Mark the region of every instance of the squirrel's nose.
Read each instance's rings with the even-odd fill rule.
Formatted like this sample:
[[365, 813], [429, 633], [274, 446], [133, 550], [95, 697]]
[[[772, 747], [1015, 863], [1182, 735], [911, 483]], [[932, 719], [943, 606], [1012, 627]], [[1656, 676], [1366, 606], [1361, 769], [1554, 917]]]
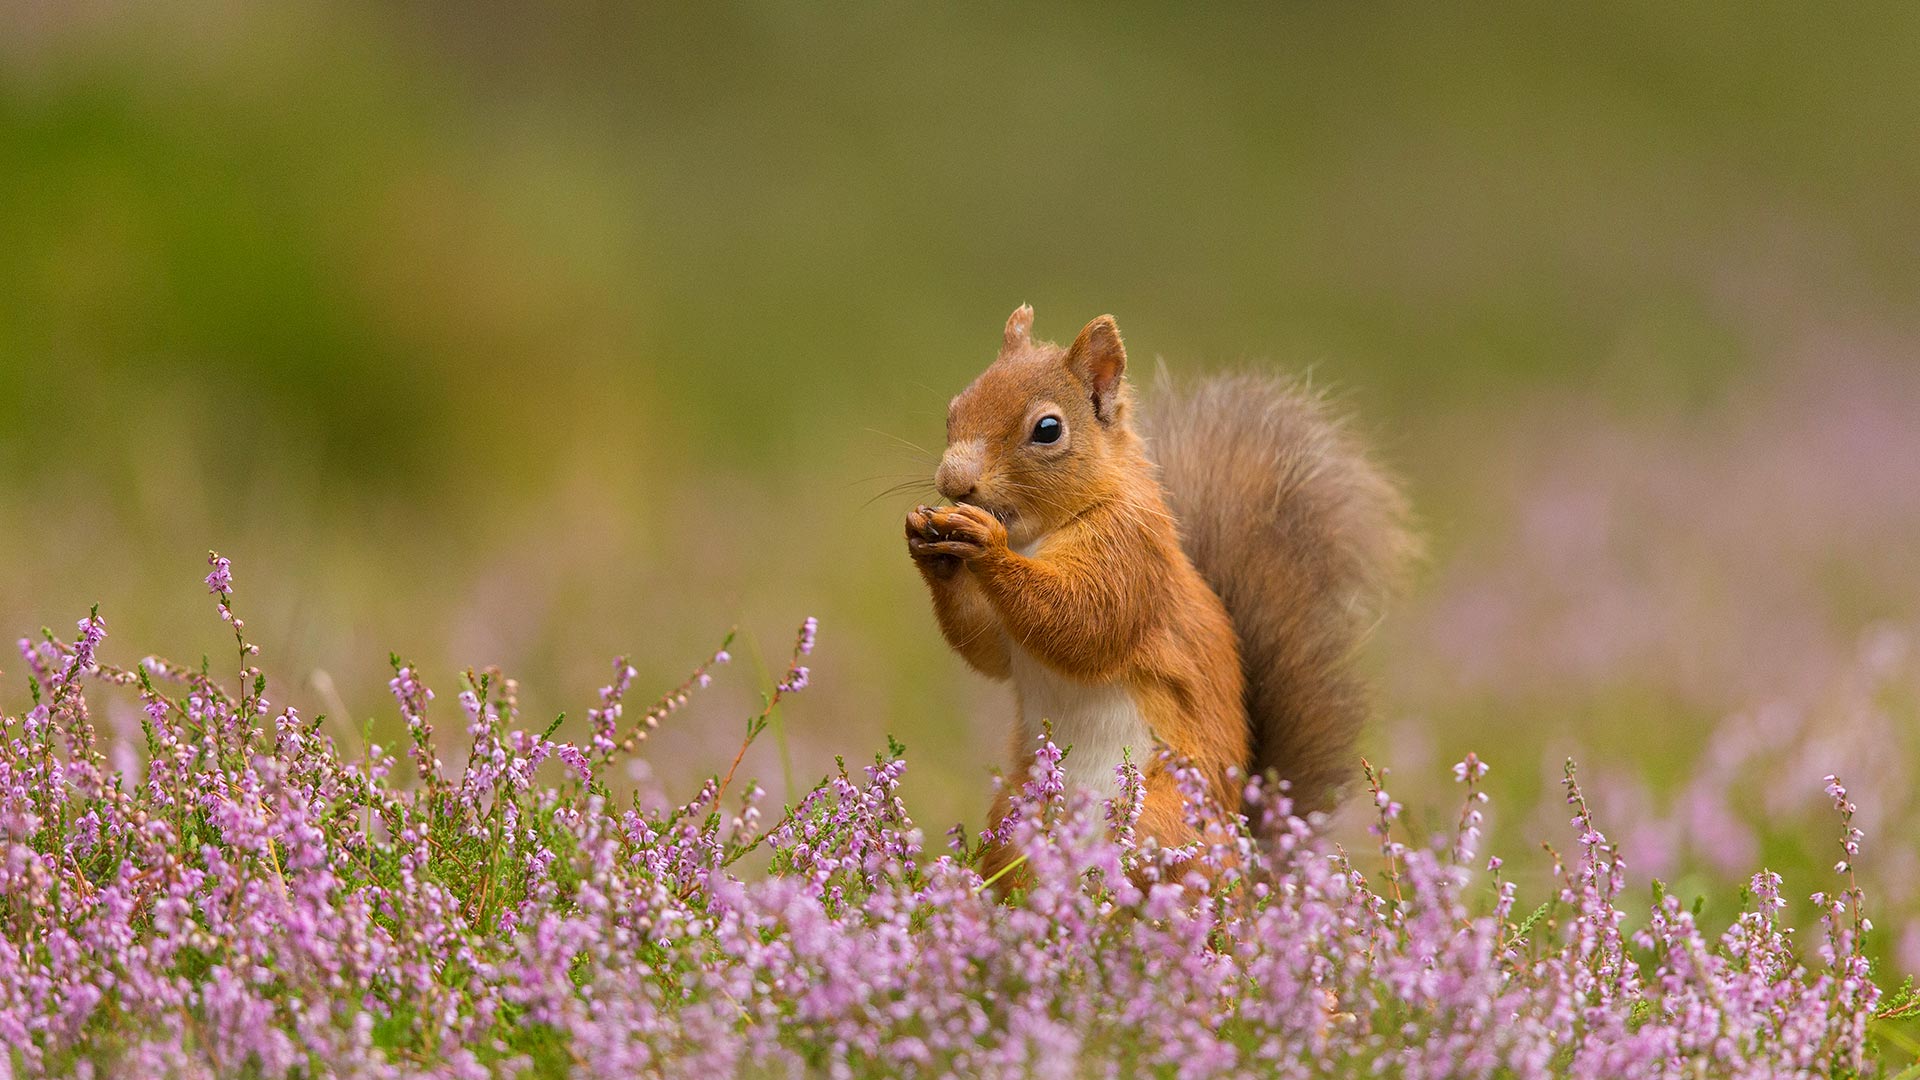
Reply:
[[936, 478], [936, 485], [941, 495], [950, 501], [960, 501], [972, 496], [978, 487], [975, 478], [969, 477], [963, 479], [954, 477], [943, 468]]
[[935, 476], [935, 484], [941, 495], [949, 500], [958, 501], [969, 497], [976, 491], [980, 473], [977, 451], [970, 445], [951, 447], [944, 456]]

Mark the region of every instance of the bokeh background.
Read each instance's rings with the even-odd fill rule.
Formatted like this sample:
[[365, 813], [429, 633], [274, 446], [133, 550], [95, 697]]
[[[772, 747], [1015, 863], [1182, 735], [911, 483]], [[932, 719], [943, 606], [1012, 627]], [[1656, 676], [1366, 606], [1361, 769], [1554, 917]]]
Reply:
[[[822, 619], [814, 682], [747, 762], [776, 795], [900, 737], [909, 748], [908, 802], [930, 832], [980, 817], [1007, 699], [945, 652], [899, 542], [900, 483], [928, 473], [948, 397], [990, 358], [1008, 310], [1033, 302], [1043, 336], [1068, 339], [1093, 314], [1116, 313], [1136, 363], [1186, 374], [1248, 363], [1301, 372], [1334, 390], [1412, 489], [1433, 554], [1374, 642], [1383, 720], [1368, 742], [1421, 830], [1457, 813], [1447, 766], [1473, 748], [1493, 762], [1495, 844], [1513, 856], [1568, 834], [1552, 783], [1570, 753], [1641, 884], [1657, 873], [1728, 918], [1739, 880], [1764, 863], [1788, 871], [1790, 893], [1829, 887], [1837, 843], [1820, 776], [1845, 771], [1868, 827], [1868, 882], [1889, 964], [1920, 970], [1920, 705], [1920, 6], [1896, 5], [1271, 5], [1241, 8], [260, 3], [27, 3], [0, 9], [0, 627], [64, 631], [96, 601], [109, 622], [108, 659], [230, 657], [231, 641], [200, 581], [210, 546], [229, 554], [277, 698], [395, 735], [387, 653], [415, 659], [448, 704], [459, 669], [495, 663], [520, 678], [530, 712], [582, 714], [620, 653], [664, 689], [739, 625], [738, 664], [650, 743], [645, 769], [675, 793], [726, 762], [803, 615]], [[19, 664], [0, 660], [9, 706], [26, 698]]]

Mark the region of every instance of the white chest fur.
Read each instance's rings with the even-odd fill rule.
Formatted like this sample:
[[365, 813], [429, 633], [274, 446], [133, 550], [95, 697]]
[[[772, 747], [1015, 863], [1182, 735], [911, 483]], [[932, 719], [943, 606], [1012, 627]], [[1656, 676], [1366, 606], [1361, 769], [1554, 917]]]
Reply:
[[1063, 764], [1069, 784], [1109, 796], [1117, 794], [1116, 770], [1126, 753], [1135, 764], [1144, 767], [1154, 746], [1150, 730], [1136, 701], [1121, 682], [1087, 683], [1065, 677], [1016, 645], [1010, 648], [1010, 673], [1017, 700], [1023, 747], [1030, 748], [1050, 721], [1055, 745], [1071, 749]]

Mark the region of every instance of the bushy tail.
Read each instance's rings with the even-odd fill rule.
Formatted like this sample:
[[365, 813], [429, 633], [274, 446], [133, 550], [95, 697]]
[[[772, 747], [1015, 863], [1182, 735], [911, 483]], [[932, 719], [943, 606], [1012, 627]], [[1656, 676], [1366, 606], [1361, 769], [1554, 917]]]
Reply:
[[1331, 809], [1337, 790], [1356, 770], [1355, 742], [1369, 710], [1367, 689], [1353, 669], [1355, 654], [1377, 622], [1388, 596], [1418, 549], [1403, 493], [1366, 455], [1320, 395], [1290, 381], [1254, 374], [1219, 376], [1182, 391], [1162, 372], [1141, 422], [1191, 559], [1224, 602], [1238, 636], [1245, 669], [1256, 773], [1270, 768], [1293, 783], [1297, 812]]

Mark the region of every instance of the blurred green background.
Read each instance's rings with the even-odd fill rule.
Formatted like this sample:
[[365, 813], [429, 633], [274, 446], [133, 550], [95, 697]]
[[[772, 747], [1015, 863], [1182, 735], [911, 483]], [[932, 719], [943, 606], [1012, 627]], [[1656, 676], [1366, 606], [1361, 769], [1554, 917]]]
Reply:
[[[1867, 643], [1894, 640], [1889, 715], [1912, 719], [1905, 638], [1919, 608], [1915, 357], [1920, 271], [1920, 6], [1277, 4], [1170, 9], [1137, 7], [241, 3], [4, 5], [0, 21], [0, 627], [64, 631], [97, 600], [109, 622], [108, 659], [227, 657], [231, 643], [199, 581], [208, 547], [234, 557], [244, 613], [283, 701], [392, 726], [386, 653], [415, 658], [447, 704], [459, 668], [496, 663], [519, 677], [532, 712], [585, 711], [615, 654], [632, 654], [644, 688], [669, 686], [738, 623], [742, 664], [655, 740], [651, 765], [677, 794], [723, 762], [803, 615], [823, 621], [813, 686], [750, 761], [775, 789], [901, 737], [910, 749], [909, 802], [931, 832], [980, 815], [1006, 699], [944, 651], [898, 537], [907, 496], [874, 496], [931, 468], [947, 398], [990, 358], [1007, 311], [1031, 301], [1043, 336], [1068, 339], [1093, 314], [1116, 313], [1138, 368], [1273, 364], [1334, 386], [1412, 489], [1435, 554], [1374, 648], [1386, 715], [1371, 750], [1445, 801], [1445, 764], [1477, 745], [1519, 796], [1507, 823], [1563, 829], [1553, 808], [1525, 817], [1562, 752], [1577, 747], [1687, 867], [1704, 825], [1683, 784], [1708, 768], [1720, 718], [1780, 701], [1819, 719]], [[1756, 855], [1824, 865], [1824, 831], [1785, 841], [1760, 829]]]

